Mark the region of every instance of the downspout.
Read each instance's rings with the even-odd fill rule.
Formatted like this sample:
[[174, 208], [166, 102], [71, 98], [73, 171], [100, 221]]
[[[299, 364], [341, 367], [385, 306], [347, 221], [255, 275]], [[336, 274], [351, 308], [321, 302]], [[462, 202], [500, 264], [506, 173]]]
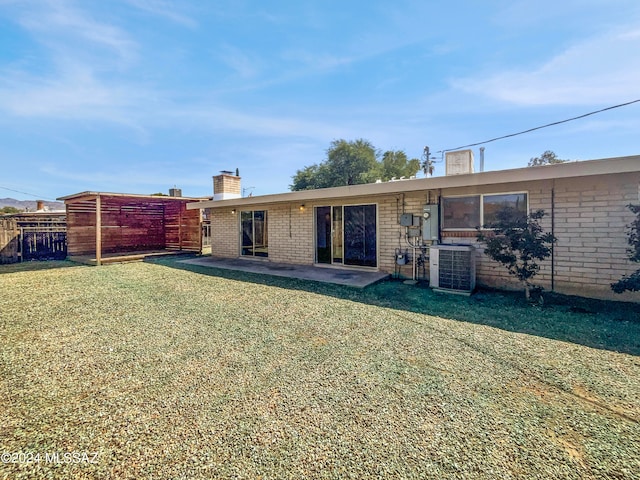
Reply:
[[438, 223], [437, 227], [438, 233], [438, 244], [442, 244], [441, 227], [441, 221], [442, 223], [441, 216], [441, 206], [442, 190], [441, 187], [438, 191], [437, 205], [438, 211]]
[[[551, 234], [555, 240], [555, 179], [552, 184], [551, 195]], [[555, 242], [552, 242], [551, 251], [551, 290], [553, 293], [555, 286]]]

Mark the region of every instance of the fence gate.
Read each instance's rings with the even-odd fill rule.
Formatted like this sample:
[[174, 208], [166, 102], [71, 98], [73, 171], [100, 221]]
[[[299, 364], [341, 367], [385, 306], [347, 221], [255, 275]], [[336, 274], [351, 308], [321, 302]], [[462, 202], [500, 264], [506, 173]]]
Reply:
[[66, 229], [53, 227], [46, 228], [38, 227], [23, 227], [21, 230], [21, 253], [22, 261], [33, 260], [62, 260], [66, 258], [67, 254], [67, 244]]

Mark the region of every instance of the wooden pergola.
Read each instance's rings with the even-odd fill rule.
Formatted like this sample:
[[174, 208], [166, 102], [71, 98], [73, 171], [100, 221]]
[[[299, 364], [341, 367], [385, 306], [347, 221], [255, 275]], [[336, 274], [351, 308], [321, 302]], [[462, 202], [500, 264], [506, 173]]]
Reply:
[[65, 202], [67, 217], [67, 251], [70, 258], [98, 265], [108, 261], [123, 261], [129, 259], [136, 259], [142, 256], [183, 251], [188, 252], [200, 252], [202, 247], [201, 218], [200, 210], [187, 210], [186, 205], [203, 199], [195, 198], [96, 192], [83, 192], [59, 198]]

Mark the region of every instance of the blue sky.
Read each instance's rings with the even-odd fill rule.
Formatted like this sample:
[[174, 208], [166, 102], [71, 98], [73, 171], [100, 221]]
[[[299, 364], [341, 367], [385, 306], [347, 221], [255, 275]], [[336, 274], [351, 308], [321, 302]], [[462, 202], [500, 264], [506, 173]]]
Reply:
[[[640, 3], [636, 0], [443, 1], [401, 0], [388, 1], [122, 0], [94, 1], [49, 0], [0, 0], [0, 197], [34, 199], [14, 189], [48, 199], [85, 190], [143, 193], [166, 192], [175, 185], [189, 196], [212, 196], [212, 175], [239, 167], [244, 187], [256, 195], [287, 191], [295, 170], [322, 161], [332, 140], [365, 138], [380, 150], [399, 149], [418, 159], [426, 144], [435, 152], [504, 135], [640, 98]], [[640, 103], [543, 130], [486, 145], [486, 170], [525, 167], [529, 159], [549, 149], [566, 159], [590, 159], [640, 154]], [[438, 163], [435, 175], [444, 175], [444, 166]]]

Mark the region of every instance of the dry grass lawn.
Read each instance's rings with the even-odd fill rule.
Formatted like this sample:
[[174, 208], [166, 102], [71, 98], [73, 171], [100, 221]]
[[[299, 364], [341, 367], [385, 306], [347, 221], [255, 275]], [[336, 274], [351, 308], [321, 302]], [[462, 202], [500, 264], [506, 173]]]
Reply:
[[[359, 291], [290, 280], [235, 274], [207, 275], [203, 269], [180, 267], [174, 260], [87, 268], [65, 263], [0, 266], [0, 453], [16, 453], [0, 462], [0, 478], [439, 478], [524, 478], [627, 479], [640, 478], [640, 309], [632, 306], [578, 307], [556, 303], [542, 309], [525, 305], [515, 295], [482, 293], [470, 298], [434, 294], [428, 290], [390, 282]], [[64, 460], [65, 451], [78, 454]]]

